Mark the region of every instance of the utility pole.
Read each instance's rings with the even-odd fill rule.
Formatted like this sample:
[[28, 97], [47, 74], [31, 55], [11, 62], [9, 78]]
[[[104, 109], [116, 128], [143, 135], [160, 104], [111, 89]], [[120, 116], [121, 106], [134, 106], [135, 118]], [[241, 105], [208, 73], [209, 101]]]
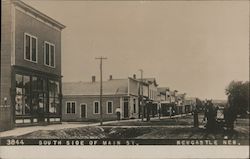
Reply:
[[100, 56], [102, 57], [98, 57], [94, 59], [100, 60], [100, 124], [102, 127], [103, 123], [103, 118], [102, 103], [102, 96], [103, 92], [101, 91], [103, 91], [102, 84], [102, 60], [104, 60], [108, 58], [104, 57]]
[[142, 91], [140, 95], [142, 96], [140, 97], [141, 99], [142, 115], [142, 122], [144, 118], [144, 109], [143, 96], [143, 71], [144, 70], [140, 69], [139, 70], [141, 74], [141, 82], [140, 87], [141, 85], [141, 91]]

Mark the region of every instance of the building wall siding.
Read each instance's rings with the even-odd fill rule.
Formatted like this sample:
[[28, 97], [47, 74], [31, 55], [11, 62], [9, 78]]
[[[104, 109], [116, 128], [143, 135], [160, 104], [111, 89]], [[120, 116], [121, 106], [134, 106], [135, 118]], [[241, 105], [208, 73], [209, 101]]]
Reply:
[[[100, 118], [100, 114], [94, 114], [93, 111], [93, 105], [94, 101], [99, 101], [99, 96], [69, 96], [65, 95], [63, 96], [62, 105], [62, 120], [65, 121], [80, 121], [93, 119], [95, 120], [99, 120]], [[103, 97], [103, 119], [116, 119], [117, 117], [115, 112], [116, 108], [120, 107], [120, 97], [114, 96], [116, 97]], [[75, 101], [76, 103], [76, 110], [75, 114], [67, 114], [66, 111], [67, 111], [66, 104], [67, 101]], [[87, 105], [87, 117], [86, 119], [82, 119], [81, 116], [80, 111], [80, 104], [83, 103]], [[113, 113], [111, 114], [107, 114], [106, 110], [107, 106], [106, 104], [108, 100], [113, 102]]]
[[[16, 36], [15, 34], [16, 46], [15, 50], [16, 54], [15, 59], [15, 64], [19, 66], [23, 66], [29, 68], [44, 72], [59, 75], [60, 77], [61, 73], [61, 32], [39, 21], [33, 17], [30, 16], [16, 9], [15, 11], [16, 23]], [[38, 45], [38, 63], [34, 63], [29, 61], [24, 60], [24, 33], [28, 33], [32, 35], [37, 37]], [[55, 44], [55, 68], [47, 67], [49, 66], [44, 65], [44, 41], [47, 41], [51, 43]]]
[[129, 94], [132, 95], [138, 96], [139, 90], [138, 92], [139, 88], [139, 82], [134, 80], [135, 79], [129, 79], [129, 92], [130, 90]]
[[[10, 89], [11, 89], [11, 38], [12, 35], [11, 30], [11, 5], [9, 1], [3, 1], [1, 7], [2, 7], [1, 18], [1, 83], [0, 87], [1, 91], [0, 96], [0, 106], [3, 108], [0, 108], [0, 124], [1, 126], [0, 131], [9, 129], [13, 127], [11, 115], [12, 110], [11, 103]], [[5, 105], [4, 98], [7, 98], [7, 105], [10, 107], [2, 107]]]

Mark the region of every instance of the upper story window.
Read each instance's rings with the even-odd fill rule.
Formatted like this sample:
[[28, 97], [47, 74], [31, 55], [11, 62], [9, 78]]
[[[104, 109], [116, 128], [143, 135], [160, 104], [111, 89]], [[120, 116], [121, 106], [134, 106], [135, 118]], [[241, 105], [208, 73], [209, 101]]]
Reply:
[[38, 45], [37, 41], [37, 37], [34, 36], [27, 33], [25, 33], [24, 36], [24, 59], [29, 61], [37, 63], [38, 46], [36, 45]]
[[55, 68], [55, 45], [46, 41], [44, 43], [44, 63], [47, 67], [48, 66]]

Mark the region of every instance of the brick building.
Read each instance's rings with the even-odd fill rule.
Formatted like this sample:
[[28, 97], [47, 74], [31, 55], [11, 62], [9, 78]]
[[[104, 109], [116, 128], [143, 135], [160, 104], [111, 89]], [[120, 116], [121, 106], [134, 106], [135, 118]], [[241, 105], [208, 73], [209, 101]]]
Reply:
[[19, 125], [36, 124], [61, 121], [61, 55], [61, 32], [65, 27], [65, 26], [30, 6], [19, 0], [2, 0], [1, 41], [1, 61], [0, 108], [0, 120], [1, 130], [7, 130]]

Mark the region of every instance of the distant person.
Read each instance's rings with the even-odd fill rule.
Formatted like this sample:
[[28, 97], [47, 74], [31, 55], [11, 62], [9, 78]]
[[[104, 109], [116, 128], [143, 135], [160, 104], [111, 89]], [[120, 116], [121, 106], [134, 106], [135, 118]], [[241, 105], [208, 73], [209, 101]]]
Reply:
[[210, 101], [209, 101], [207, 106], [206, 109], [206, 114], [205, 114], [207, 119], [206, 128], [207, 130], [211, 131], [215, 130], [216, 126], [216, 121], [217, 111], [212, 102]]
[[198, 127], [199, 126], [198, 115], [198, 110], [196, 109], [195, 108], [193, 112], [194, 122], [194, 127]]

